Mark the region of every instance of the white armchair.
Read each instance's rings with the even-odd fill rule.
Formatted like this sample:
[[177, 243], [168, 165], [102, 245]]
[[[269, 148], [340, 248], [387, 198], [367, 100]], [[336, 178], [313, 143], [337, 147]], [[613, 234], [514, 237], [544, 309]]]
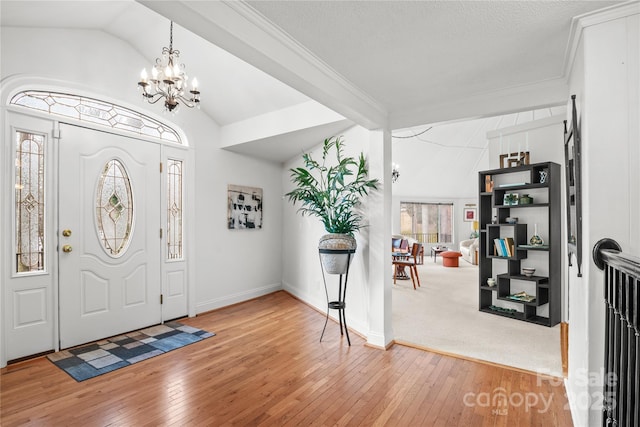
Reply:
[[476, 253], [479, 243], [478, 238], [469, 239], [461, 241], [459, 245], [459, 249], [462, 254], [462, 259], [474, 265], [477, 265]]

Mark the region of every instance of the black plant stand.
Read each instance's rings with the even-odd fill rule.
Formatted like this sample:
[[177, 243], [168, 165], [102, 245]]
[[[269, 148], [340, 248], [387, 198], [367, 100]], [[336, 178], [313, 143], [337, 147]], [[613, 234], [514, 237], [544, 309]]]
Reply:
[[[346, 322], [345, 311], [345, 300], [348, 276], [348, 275], [352, 254], [355, 253], [355, 249], [342, 250], [328, 249], [319, 249], [319, 256], [322, 257], [322, 254], [343, 254], [347, 256], [347, 265], [345, 273], [339, 275], [339, 280], [338, 301], [329, 301], [324, 266], [321, 258], [320, 260], [327, 301], [327, 313], [322, 333], [320, 339], [321, 342], [326, 328], [329, 316], [329, 310], [332, 309], [338, 310], [340, 329], [341, 336], [342, 335], [346, 334], [348, 345], [351, 345]], [[344, 277], [344, 287], [343, 284], [343, 275]], [[344, 325], [344, 334], [343, 331], [343, 323]]]

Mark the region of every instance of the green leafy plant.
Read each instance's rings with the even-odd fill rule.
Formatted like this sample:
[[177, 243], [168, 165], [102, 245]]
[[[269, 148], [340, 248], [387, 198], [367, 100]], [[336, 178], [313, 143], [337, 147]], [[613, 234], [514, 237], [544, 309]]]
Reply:
[[[304, 215], [311, 215], [320, 218], [327, 232], [332, 233], [352, 234], [360, 229], [363, 216], [356, 211], [357, 206], [370, 189], [378, 189], [379, 180], [375, 179], [367, 179], [368, 171], [362, 152], [357, 160], [352, 157], [344, 157], [343, 152], [344, 143], [342, 137], [335, 136], [324, 140], [322, 151], [322, 162], [315, 161], [308, 152], [303, 154], [304, 167], [290, 169], [292, 182], [296, 184], [296, 188], [286, 194], [291, 203], [302, 202], [301, 207], [297, 210]], [[335, 156], [335, 165], [327, 165], [329, 155], [333, 152]]]

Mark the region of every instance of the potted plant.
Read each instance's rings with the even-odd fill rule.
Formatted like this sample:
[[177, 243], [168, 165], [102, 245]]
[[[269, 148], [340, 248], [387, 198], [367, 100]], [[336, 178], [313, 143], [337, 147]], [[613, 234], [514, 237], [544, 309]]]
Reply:
[[[303, 153], [304, 166], [290, 169], [292, 181], [297, 187], [285, 194], [292, 203], [302, 202], [298, 211], [304, 215], [311, 215], [320, 218], [328, 234], [321, 237], [319, 243], [319, 249], [342, 251], [356, 249], [356, 241], [353, 234], [362, 227], [363, 215], [356, 210], [363, 196], [367, 195], [369, 190], [378, 188], [379, 181], [375, 179], [368, 179], [368, 170], [363, 154], [360, 152], [359, 158], [345, 157], [343, 153], [344, 143], [342, 137], [332, 137], [324, 140], [321, 161], [315, 161], [309, 153]], [[336, 257], [321, 257], [326, 271], [333, 274], [341, 274], [346, 271], [347, 264]]]

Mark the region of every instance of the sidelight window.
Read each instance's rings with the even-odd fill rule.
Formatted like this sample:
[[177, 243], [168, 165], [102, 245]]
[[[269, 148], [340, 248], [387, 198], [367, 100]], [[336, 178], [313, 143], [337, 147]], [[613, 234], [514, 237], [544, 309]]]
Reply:
[[167, 229], [167, 259], [172, 260], [183, 259], [183, 175], [183, 162], [179, 160], [168, 159], [167, 178], [167, 222], [168, 220]]
[[16, 248], [16, 273], [23, 273], [44, 270], [45, 251], [45, 161], [44, 154], [45, 136], [16, 130], [15, 189]]

